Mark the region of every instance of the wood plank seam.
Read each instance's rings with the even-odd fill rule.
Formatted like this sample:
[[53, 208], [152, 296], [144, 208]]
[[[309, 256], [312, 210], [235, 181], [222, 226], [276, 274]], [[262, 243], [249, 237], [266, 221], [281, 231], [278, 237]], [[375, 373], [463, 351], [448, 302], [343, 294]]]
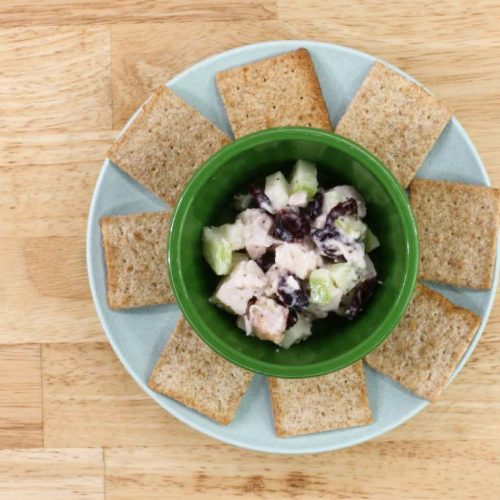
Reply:
[[41, 401], [42, 423], [42, 448], [45, 448], [45, 433], [44, 428], [45, 430], [44, 405], [44, 393], [43, 360], [43, 351], [42, 346], [43, 345], [39, 344], [40, 366], [40, 391]]

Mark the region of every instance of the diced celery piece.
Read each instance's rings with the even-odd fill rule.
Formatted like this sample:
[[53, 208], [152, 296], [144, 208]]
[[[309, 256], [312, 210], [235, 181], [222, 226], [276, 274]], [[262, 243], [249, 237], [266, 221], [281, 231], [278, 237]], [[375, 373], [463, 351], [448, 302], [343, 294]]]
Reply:
[[202, 251], [203, 255], [213, 270], [218, 275], [225, 275], [230, 272], [232, 261], [232, 250], [229, 242], [221, 233], [220, 228], [210, 227], [205, 227], [203, 231], [202, 244]]
[[372, 232], [370, 228], [367, 228], [365, 235], [365, 252], [368, 253], [372, 251], [380, 246], [380, 243], [378, 239], [374, 233]]
[[318, 188], [317, 173], [316, 166], [309, 162], [302, 160], [298, 160], [295, 164], [292, 171], [290, 184], [291, 192], [292, 194], [300, 191], [306, 191], [309, 200], [311, 200], [316, 193]]
[[366, 235], [367, 227], [358, 216], [352, 215], [348, 216], [342, 216], [338, 217], [335, 221], [335, 225], [340, 229], [346, 233], [349, 237], [356, 240], [361, 239]]
[[349, 292], [358, 282], [360, 278], [360, 274], [358, 269], [352, 264], [348, 262], [344, 263], [339, 263], [333, 264], [328, 267], [331, 277], [336, 287], [340, 288], [344, 294]]
[[243, 224], [241, 220], [237, 219], [234, 223], [230, 224], [225, 224], [219, 227], [220, 231], [223, 238], [224, 238], [228, 241], [230, 245], [232, 250], [240, 250], [244, 248], [245, 244], [243, 234]]
[[325, 305], [331, 302], [335, 289], [332, 280], [331, 272], [325, 268], [320, 268], [312, 271], [309, 278], [310, 294], [310, 302], [314, 304]]
[[294, 326], [285, 331], [284, 336], [282, 340], [279, 345], [284, 348], [287, 349], [294, 344], [299, 342], [305, 339], [311, 335], [311, 321], [299, 313], [298, 319]]

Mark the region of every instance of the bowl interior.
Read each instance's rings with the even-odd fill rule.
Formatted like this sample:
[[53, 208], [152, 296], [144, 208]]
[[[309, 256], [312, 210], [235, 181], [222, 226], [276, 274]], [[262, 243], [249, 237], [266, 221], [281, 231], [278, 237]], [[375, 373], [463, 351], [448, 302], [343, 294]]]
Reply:
[[[418, 265], [418, 243], [415, 225], [406, 195], [386, 168], [374, 157], [352, 142], [330, 133], [313, 129], [287, 128], [260, 132], [234, 142], [215, 154], [195, 175], [186, 188], [177, 206], [173, 217], [168, 255], [173, 289], [183, 313], [196, 331], [212, 348], [232, 362], [251, 370], [278, 377], [300, 377], [321, 375], [344, 367], [358, 360], [381, 342], [394, 328], [407, 306], [415, 285]], [[213, 273], [201, 254], [201, 235], [204, 226], [233, 222], [237, 213], [233, 206], [233, 198], [236, 193], [247, 192], [249, 185], [263, 181], [265, 176], [280, 170], [287, 176], [297, 158], [317, 164], [319, 184], [326, 189], [341, 184], [350, 184], [357, 188], [366, 200], [367, 208], [366, 222], [380, 240], [381, 246], [371, 253], [381, 284], [361, 315], [352, 322], [331, 313], [328, 318], [313, 322], [313, 335], [304, 342], [284, 350], [269, 342], [246, 336], [235, 324], [236, 318], [208, 302], [220, 279]]]

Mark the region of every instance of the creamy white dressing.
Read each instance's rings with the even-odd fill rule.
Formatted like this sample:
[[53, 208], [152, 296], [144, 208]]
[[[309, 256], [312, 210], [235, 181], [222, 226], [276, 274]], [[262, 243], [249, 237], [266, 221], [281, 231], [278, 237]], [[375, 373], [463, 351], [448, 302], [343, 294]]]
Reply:
[[313, 250], [309, 250], [306, 245], [299, 243], [284, 243], [276, 248], [275, 258], [276, 264], [280, 270], [289, 272], [294, 274], [303, 280], [309, 275], [312, 270], [316, 269], [320, 262], [317, 253]]
[[[309, 220], [311, 230], [292, 241], [284, 241], [276, 237], [288, 239], [280, 233], [276, 232], [274, 214], [281, 210], [290, 210], [297, 217], [303, 217], [309, 199], [306, 191], [300, 191], [287, 196], [287, 181], [280, 172], [273, 177], [269, 175], [266, 186], [267, 197], [260, 201], [260, 208], [247, 208], [238, 215], [235, 224], [226, 224], [220, 234], [228, 239], [233, 250], [244, 248], [250, 259], [238, 262], [246, 253], [234, 254], [230, 273], [220, 283], [213, 297], [214, 302], [237, 316], [237, 325], [248, 335], [271, 341], [285, 348], [306, 338], [311, 334], [312, 320], [325, 317], [333, 311], [338, 313], [356, 285], [377, 275], [373, 262], [365, 253], [364, 238], [367, 228], [361, 219], [366, 215], [366, 206], [362, 197], [352, 186], [337, 186], [325, 192], [320, 212], [313, 220]], [[358, 213], [354, 215], [340, 215], [325, 228], [327, 217], [333, 207], [351, 198], [355, 200]], [[319, 302], [313, 303], [311, 299], [309, 277], [317, 268], [322, 270], [313, 275], [320, 288], [315, 297], [325, 297]], [[332, 264], [332, 255], [344, 257], [346, 263]]]
[[273, 224], [273, 219], [263, 209], [247, 209], [240, 213], [237, 220], [241, 221], [243, 225], [243, 239], [246, 251], [252, 259], [256, 259], [262, 256], [270, 246], [274, 244], [275, 240], [270, 234]]

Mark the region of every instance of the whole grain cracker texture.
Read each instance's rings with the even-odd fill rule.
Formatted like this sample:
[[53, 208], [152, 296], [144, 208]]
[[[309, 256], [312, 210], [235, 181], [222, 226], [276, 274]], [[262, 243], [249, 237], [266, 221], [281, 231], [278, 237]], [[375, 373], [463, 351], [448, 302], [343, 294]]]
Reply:
[[167, 238], [170, 224], [170, 214], [166, 212], [149, 212], [124, 215], [102, 217], [100, 224], [107, 275], [107, 295], [109, 308], [120, 309], [155, 305], [167, 303], [174, 303], [175, 299], [168, 282], [168, 269], [166, 255]]
[[187, 182], [196, 170], [213, 154], [229, 142], [229, 138], [203, 116], [166, 87], [160, 87], [143, 106], [141, 111], [126, 131], [117, 139], [108, 152], [108, 158], [138, 182], [146, 187], [173, 207]]
[[364, 375], [363, 363], [360, 361], [344, 369], [324, 376], [298, 379], [268, 378], [274, 417], [276, 434], [281, 437], [286, 437], [357, 426], [366, 425], [372, 422], [372, 416], [369, 404]]
[[416, 220], [420, 243], [420, 275], [422, 279], [463, 287], [478, 289], [486, 289], [492, 286], [500, 208], [500, 190], [481, 186], [429, 180], [415, 179], [410, 186], [410, 201]]
[[455, 368], [472, 340], [479, 325], [480, 318], [471, 311], [457, 306], [438, 293], [422, 285], [418, 284], [411, 302], [403, 318], [388, 339], [366, 357], [367, 363], [373, 368], [392, 378], [412, 392], [425, 399], [435, 401], [445, 388]]
[[304, 48], [295, 51], [217, 73], [217, 83], [234, 135], [238, 138], [256, 131], [270, 128], [286, 126], [309, 126], [328, 130], [332, 129], [327, 109], [310, 55]]
[[451, 117], [451, 114], [447, 107], [419, 86], [411, 82], [381, 63], [376, 62], [373, 66], [336, 128], [336, 132], [360, 144], [380, 159], [391, 171], [403, 187], [407, 187], [415, 175]]
[[185, 319], [181, 318], [166, 345], [149, 379], [148, 384], [151, 389], [172, 398], [222, 424], [227, 425], [233, 420], [241, 400], [251, 381], [253, 374], [229, 362], [216, 353], [204, 343], [192, 329]]

